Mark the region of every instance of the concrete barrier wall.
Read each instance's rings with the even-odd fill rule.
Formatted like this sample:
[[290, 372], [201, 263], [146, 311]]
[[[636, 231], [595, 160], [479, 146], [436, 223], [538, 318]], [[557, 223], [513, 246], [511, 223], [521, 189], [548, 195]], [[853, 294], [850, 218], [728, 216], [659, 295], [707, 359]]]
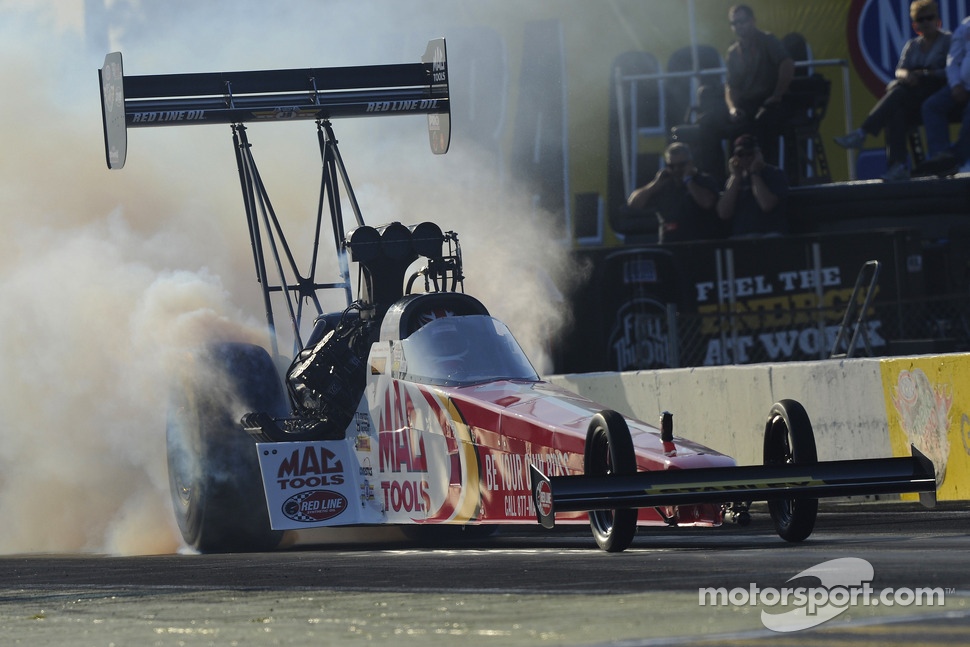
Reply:
[[937, 469], [940, 499], [970, 499], [970, 354], [911, 358], [834, 360], [611, 373], [553, 375], [548, 381], [581, 394], [627, 415], [657, 425], [662, 411], [672, 412], [675, 433], [732, 456], [742, 465], [761, 463], [764, 425], [772, 403], [785, 398], [801, 401], [812, 421], [820, 460], [872, 458], [906, 455], [911, 442], [932, 459]]

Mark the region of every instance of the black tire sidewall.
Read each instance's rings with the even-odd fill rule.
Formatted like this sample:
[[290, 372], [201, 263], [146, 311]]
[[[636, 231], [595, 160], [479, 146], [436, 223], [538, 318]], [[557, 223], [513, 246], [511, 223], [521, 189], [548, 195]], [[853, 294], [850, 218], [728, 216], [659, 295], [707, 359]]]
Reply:
[[[773, 405], [769, 413], [765, 431], [763, 456], [765, 465], [780, 463], [779, 450], [786, 434], [793, 464], [813, 464], [818, 462], [814, 434], [808, 414], [800, 403], [794, 400], [781, 400]], [[768, 501], [768, 509], [777, 533], [783, 539], [790, 542], [801, 542], [813, 532], [818, 510], [818, 499], [799, 498], [797, 499]]]
[[238, 417], [247, 411], [265, 411], [273, 415], [285, 415], [287, 406], [278, 372], [268, 353], [260, 347], [241, 343], [212, 344], [193, 357], [174, 386], [167, 431], [169, 476], [173, 505], [180, 530], [186, 543], [200, 552], [243, 552], [271, 550], [279, 544], [283, 533], [271, 530], [254, 440], [242, 429]]
[[[609, 460], [613, 474], [624, 475], [636, 473], [637, 467], [632, 438], [625, 420], [618, 412], [606, 410], [593, 416], [588, 426], [584, 456], [584, 473], [590, 475], [606, 475], [606, 467], [604, 449], [609, 452]], [[592, 533], [599, 547], [608, 552], [619, 552], [624, 550], [631, 544], [636, 532], [638, 509], [621, 509], [590, 511], [589, 516]]]

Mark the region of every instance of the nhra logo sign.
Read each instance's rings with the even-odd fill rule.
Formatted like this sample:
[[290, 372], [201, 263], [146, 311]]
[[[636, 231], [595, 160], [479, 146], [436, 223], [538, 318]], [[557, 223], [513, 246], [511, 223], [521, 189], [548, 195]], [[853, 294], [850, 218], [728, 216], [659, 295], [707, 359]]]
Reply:
[[[883, 96], [886, 85], [895, 77], [895, 68], [903, 47], [908, 40], [916, 36], [909, 13], [910, 0], [852, 0], [847, 23], [847, 35], [853, 66], [869, 90], [876, 96]], [[938, 0], [943, 30], [953, 32], [968, 13], [970, 0]]]

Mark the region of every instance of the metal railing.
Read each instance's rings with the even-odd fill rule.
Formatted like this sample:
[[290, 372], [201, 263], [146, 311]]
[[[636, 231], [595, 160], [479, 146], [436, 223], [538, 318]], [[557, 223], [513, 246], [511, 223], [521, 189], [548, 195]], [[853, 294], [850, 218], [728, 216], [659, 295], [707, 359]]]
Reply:
[[[721, 75], [722, 79], [726, 71], [726, 67], [698, 69], [680, 72], [662, 72], [646, 74], [623, 74], [618, 67], [614, 73], [614, 88], [617, 100], [617, 118], [625, 195], [629, 195], [636, 187], [639, 145], [641, 136], [666, 136], [673, 124], [666, 124], [666, 79], [697, 78], [702, 76]], [[797, 68], [840, 67], [843, 92], [843, 113], [846, 133], [852, 131], [851, 91], [849, 83], [849, 62], [844, 59], [820, 59], [795, 62]], [[658, 80], [658, 123], [642, 127], [637, 121], [640, 100], [638, 82]], [[846, 155], [850, 181], [855, 179], [855, 151], [848, 149]]]

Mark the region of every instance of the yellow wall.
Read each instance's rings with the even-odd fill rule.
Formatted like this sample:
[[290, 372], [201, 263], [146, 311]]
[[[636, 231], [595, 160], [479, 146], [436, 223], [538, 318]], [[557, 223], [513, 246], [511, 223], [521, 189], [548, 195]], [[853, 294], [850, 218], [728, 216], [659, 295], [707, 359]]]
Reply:
[[937, 472], [938, 496], [940, 500], [970, 499], [970, 355], [950, 355], [946, 356], [893, 359], [881, 361], [881, 371], [890, 440], [894, 456], [909, 456], [911, 443], [931, 459]]

